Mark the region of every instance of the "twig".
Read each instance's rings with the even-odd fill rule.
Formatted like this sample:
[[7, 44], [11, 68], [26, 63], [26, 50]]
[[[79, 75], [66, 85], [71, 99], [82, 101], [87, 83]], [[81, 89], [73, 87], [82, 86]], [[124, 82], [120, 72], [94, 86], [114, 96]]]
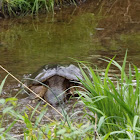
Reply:
[[24, 136], [24, 134], [20, 134], [18, 135], [12, 136], [12, 138], [16, 138], [19, 137]]
[[45, 100], [42, 98], [28, 87], [19, 80], [9, 72], [3, 67], [0, 65], [1, 70], [2, 69], [12, 77], [21, 84], [27, 89], [39, 98], [51, 107], [58, 113], [62, 116], [63, 116], [59, 111]]
[[97, 114], [95, 112], [95, 132], [94, 130], [95, 140], [96, 140], [97, 135], [98, 137], [98, 139], [101, 140], [101, 139], [97, 131]]
[[95, 132], [94, 130], [95, 140], [96, 140], [97, 134], [97, 114], [95, 112]]
[[126, 9], [126, 13], [125, 11], [124, 16], [128, 16], [128, 13], [131, 5], [130, 0], [128, 0], [128, 5]]
[[107, 9], [107, 13], [106, 11], [105, 15], [111, 11], [113, 7], [117, 2], [119, 0], [115, 0], [114, 2], [109, 9], [108, 11]]

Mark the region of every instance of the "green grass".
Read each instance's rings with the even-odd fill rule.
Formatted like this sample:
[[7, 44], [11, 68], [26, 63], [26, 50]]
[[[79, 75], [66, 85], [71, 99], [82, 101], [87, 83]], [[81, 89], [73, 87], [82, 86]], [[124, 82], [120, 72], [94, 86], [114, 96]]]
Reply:
[[59, 5], [59, 6], [65, 3], [76, 4], [74, 0], [66, 0], [68, 1], [62, 0], [12, 0], [6, 1], [8, 0], [2, 0], [2, 11], [3, 13], [8, 15], [11, 16], [16, 16], [29, 14], [31, 13], [32, 15], [36, 15], [40, 12], [47, 12], [52, 11], [52, 12], [54, 11], [54, 7], [55, 5]]
[[[125, 73], [126, 62], [127, 52], [126, 53], [122, 66], [121, 66], [115, 61], [114, 60], [115, 56], [113, 59], [109, 60], [103, 60], [109, 63], [103, 76], [100, 76], [100, 73], [95, 72], [91, 67], [88, 67], [83, 64], [80, 64], [80, 67], [85, 80], [81, 80], [81, 82], [87, 90], [84, 92], [79, 92], [81, 96], [81, 98], [86, 107], [88, 107], [93, 114], [93, 116], [87, 114], [94, 125], [95, 121], [94, 114], [96, 113], [98, 117], [98, 119], [97, 132], [102, 135], [100, 136], [105, 139], [111, 138], [116, 139], [120, 138], [124, 139], [140, 139], [140, 73], [138, 72], [138, 68], [134, 65], [133, 64], [134, 74], [132, 74], [132, 69], [130, 64], [129, 63], [128, 74]], [[114, 83], [108, 76], [109, 70], [111, 65], [113, 65], [120, 70], [121, 75], [118, 78], [117, 75]], [[81, 67], [84, 65], [91, 76], [91, 80], [86, 74]]]
[[2, 11], [7, 14], [11, 16], [21, 15], [25, 15], [30, 13], [34, 14], [38, 14], [39, 11], [44, 11], [48, 12], [49, 11], [53, 11], [54, 7], [54, 1], [52, 0], [47, 0], [49, 1], [43, 0], [8, 0], [10, 1], [3, 0], [3, 2]]
[[[84, 91], [78, 91], [79, 95], [80, 102], [82, 102], [88, 110], [85, 109], [85, 114], [89, 122], [78, 123], [73, 120], [66, 114], [64, 116], [60, 121], [56, 121], [50, 120], [50, 123], [42, 124], [41, 122], [47, 111], [47, 106], [42, 106], [42, 109], [38, 116], [35, 116], [35, 112], [37, 111], [40, 104], [37, 105], [32, 111], [29, 105], [26, 110], [20, 111], [16, 109], [17, 105], [17, 99], [13, 97], [5, 99], [1, 98], [0, 101], [0, 139], [18, 139], [18, 138], [11, 137], [10, 132], [16, 123], [22, 122], [23, 125], [25, 125], [22, 135], [24, 139], [32, 139], [37, 140], [48, 139], [81, 140], [81, 139], [86, 140], [96, 139], [103, 140], [110, 139], [114, 140], [123, 139], [129, 139], [133, 140], [140, 139], [140, 74], [137, 67], [129, 64], [126, 70], [126, 63], [127, 51], [122, 65], [122, 66], [114, 60], [116, 58], [103, 60], [108, 63], [104, 76], [98, 70], [94, 72], [93, 68], [82, 63], [78, 63], [84, 78], [84, 80], [80, 80], [83, 85], [85, 89]], [[119, 69], [120, 73], [119, 77], [116, 76], [116, 79], [112, 81], [110, 77], [108, 76], [111, 65], [115, 66]], [[5, 129], [4, 124], [6, 116], [10, 116], [12, 121]], [[6, 77], [2, 82], [0, 86], [2, 90]], [[30, 110], [32, 114], [26, 114]], [[76, 113], [74, 111], [73, 115]]]
[[[46, 106], [42, 107], [42, 109], [39, 115], [35, 117], [34, 117], [35, 113], [38, 108], [40, 104], [37, 105], [29, 116], [26, 112], [28, 110], [25, 110], [21, 112], [16, 109], [17, 99], [15, 98], [8, 98], [6, 99], [0, 99], [0, 111], [2, 108], [2, 114], [0, 117], [0, 139], [7, 139], [14, 140], [18, 140], [21, 135], [25, 140], [27, 139], [30, 140], [40, 140], [47, 139], [48, 137], [49, 140], [54, 139], [58, 139], [71, 140], [75, 139], [79, 140], [84, 139], [90, 139], [93, 137], [92, 133], [94, 130], [94, 126], [89, 123], [89, 122], [85, 124], [81, 123], [79, 123], [79, 124], [75, 122], [73, 123], [69, 121], [69, 126], [65, 121], [61, 120], [60, 122], [56, 121], [51, 121], [48, 123], [42, 124], [41, 121], [45, 115], [45, 114], [47, 110]], [[16, 137], [10, 135], [10, 130], [11, 132], [14, 127], [14, 125], [17, 123], [22, 123], [20, 124], [26, 127], [23, 127], [23, 134], [19, 135], [15, 135]], [[8, 123], [8, 127], [6, 127], [2, 124], [5, 122], [5, 118], [6, 116], [10, 116], [12, 118], [9, 120], [13, 120], [9, 125]], [[34, 118], [35, 118], [34, 122], [33, 119]]]
[[[5, 98], [7, 99], [1, 98], [0, 101], [0, 139], [3, 139], [18, 140], [21, 135], [24, 139], [32, 140], [54, 139], [58, 139], [71, 140], [75, 139], [79, 140], [84, 139], [90, 139], [93, 137], [92, 133], [94, 130], [94, 126], [89, 123], [89, 122], [85, 124], [81, 123], [72, 122], [66, 113], [64, 115], [60, 121], [53, 120], [49, 119], [49, 123], [42, 124], [41, 122], [44, 117], [48, 119], [46, 115], [47, 109], [48, 109], [46, 105], [42, 106], [38, 116], [35, 115], [36, 111], [38, 114], [38, 108], [40, 105], [40, 103], [34, 108], [27, 104], [25, 109], [21, 111], [20, 107], [17, 103], [18, 99], [14, 97], [10, 98]], [[13, 135], [14, 124], [19, 123], [23, 126], [23, 133], [19, 135], [11, 136], [11, 131]], [[6, 76], [0, 85], [2, 92], [2, 89], [6, 80], [7, 76]], [[7, 117], [9, 121], [10, 120], [6, 126], [6, 123]], [[31, 112], [32, 113], [27, 113], [27, 112]]]
[[6, 80], [8, 76], [8, 74], [2, 81], [0, 85], [0, 96], [2, 94], [2, 90], [4, 86]]

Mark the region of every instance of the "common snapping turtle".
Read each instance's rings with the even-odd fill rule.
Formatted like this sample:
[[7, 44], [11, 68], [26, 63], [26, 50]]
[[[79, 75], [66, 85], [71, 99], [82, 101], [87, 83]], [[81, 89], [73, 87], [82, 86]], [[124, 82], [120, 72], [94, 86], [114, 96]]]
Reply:
[[[74, 85], [75, 85], [75, 81], [79, 81], [78, 78], [82, 79], [82, 76], [79, 68], [74, 65], [70, 64], [72, 65], [65, 66], [57, 65], [47, 65], [40, 69], [38, 71], [31, 75], [30, 79], [36, 79], [34, 80], [29, 80], [27, 84], [29, 85], [27, 86], [39, 95], [39, 96], [43, 98], [48, 102], [53, 105], [56, 105], [60, 103], [58, 102], [63, 102], [65, 99], [67, 94], [69, 94], [70, 90], [65, 90]], [[36, 97], [31, 94], [31, 97], [35, 98]], [[41, 84], [42, 83], [47, 85], [47, 87]]]

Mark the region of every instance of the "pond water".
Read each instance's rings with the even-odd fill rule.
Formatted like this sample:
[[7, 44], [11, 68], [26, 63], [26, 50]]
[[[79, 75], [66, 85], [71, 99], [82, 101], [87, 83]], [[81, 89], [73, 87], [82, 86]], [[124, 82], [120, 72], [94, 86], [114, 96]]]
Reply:
[[[126, 51], [128, 48], [128, 61], [133, 63], [139, 67], [140, 65], [140, 18], [139, 9], [140, 5], [139, 0], [135, 0], [130, 4], [126, 2], [114, 3], [109, 4], [107, 3], [99, 3], [88, 1], [81, 5], [77, 7], [72, 7], [56, 10], [54, 14], [40, 15], [37, 17], [32, 18], [32, 17], [21, 18], [11, 19], [6, 19], [0, 20], [0, 64], [15, 76], [21, 80], [25, 74], [30, 74], [32, 73], [42, 66], [48, 64], [67, 64], [74, 63], [73, 59], [91, 62], [93, 65], [97, 65], [101, 70], [105, 68], [106, 64], [98, 58], [102, 58], [105, 56], [111, 58], [116, 55], [116, 61], [122, 62]], [[6, 92], [10, 93], [12, 89], [17, 87], [17, 82], [9, 76], [6, 82], [5, 88]], [[0, 82], [2, 81], [6, 74], [1, 68], [0, 71]], [[25, 100], [21, 102], [24, 104]]]
[[[128, 15], [125, 17], [121, 14], [125, 14], [126, 10], [125, 4], [123, 2], [124, 9], [120, 13], [114, 14], [113, 11], [115, 8], [109, 13], [106, 12], [109, 8], [108, 4], [103, 11], [99, 12], [100, 8], [96, 9], [95, 3], [88, 2], [78, 7], [74, 7], [57, 11], [56, 11], [54, 15], [42, 15], [37, 18], [33, 19], [30, 17], [22, 19], [0, 20], [0, 64], [8, 70], [17, 77], [22, 75], [31, 73], [43, 65], [55, 63], [66, 64], [73, 63], [72, 59], [89, 61], [99, 66], [103, 66], [101, 65], [98, 59], [104, 56], [111, 57], [115, 55], [122, 61], [125, 53], [126, 49], [128, 49], [128, 57], [135, 63], [133, 64], [139, 65], [140, 39], [140, 33], [139, 31], [140, 27], [139, 22], [138, 6], [133, 9], [135, 7], [130, 7]], [[4, 72], [0, 68], [0, 74]], [[116, 9], [117, 9], [119, 5], [116, 5]], [[108, 14], [104, 15], [105, 11], [106, 13]], [[130, 20], [126, 18], [132, 18]]]

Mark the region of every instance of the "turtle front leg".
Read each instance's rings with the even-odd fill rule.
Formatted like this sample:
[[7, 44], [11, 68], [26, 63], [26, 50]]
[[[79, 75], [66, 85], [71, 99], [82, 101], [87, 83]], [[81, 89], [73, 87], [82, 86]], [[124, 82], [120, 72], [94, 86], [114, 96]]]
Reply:
[[[45, 93], [47, 92], [47, 88], [45, 86], [39, 85], [41, 86], [32, 86], [29, 88], [39, 96], [42, 98], [43, 98]], [[35, 100], [37, 100], [41, 99], [34, 94], [32, 93], [31, 92], [30, 97], [33, 101], [31, 102], [35, 102]]]

